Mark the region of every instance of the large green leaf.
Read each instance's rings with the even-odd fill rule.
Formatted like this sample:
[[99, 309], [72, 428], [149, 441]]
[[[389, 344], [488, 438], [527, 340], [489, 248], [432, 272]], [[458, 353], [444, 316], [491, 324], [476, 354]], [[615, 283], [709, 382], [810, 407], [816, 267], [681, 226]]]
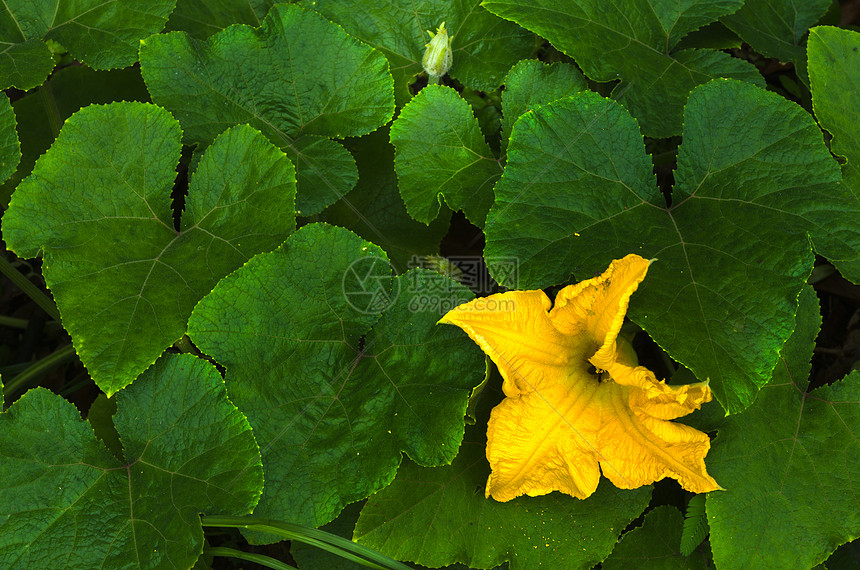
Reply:
[[0, 97], [0, 182], [6, 181], [15, 171], [19, 163], [21, 156], [19, 139], [16, 128], [16, 116], [8, 98], [4, 95]]
[[394, 0], [382, 3], [371, 0], [354, 0], [346, 3], [341, 0], [304, 0], [303, 4], [343, 26], [346, 31], [383, 52], [390, 62], [395, 82], [395, 95], [398, 106], [403, 106], [412, 96], [408, 88], [416, 74], [422, 72], [422, 57], [431, 38], [428, 31], [434, 32], [443, 22], [452, 38], [453, 62], [448, 74], [465, 85], [478, 90], [489, 91], [498, 88], [510, 67], [518, 61], [532, 54], [535, 44], [533, 35], [525, 30], [490, 13], [480, 6], [480, 0], [425, 0], [417, 4], [409, 0]]
[[296, 165], [298, 182], [297, 210], [304, 216], [315, 214], [342, 197], [353, 188], [358, 178], [355, 163], [348, 151], [329, 137], [341, 138], [369, 133], [390, 120], [394, 110], [392, 78], [382, 54], [363, 44], [317, 14], [292, 5], [278, 5], [269, 12], [260, 28], [238, 25], [227, 28], [202, 42], [180, 32], [154, 36], [142, 42], [140, 54], [143, 76], [154, 102], [163, 105], [178, 118], [184, 129], [184, 142], [206, 146], [227, 125], [250, 123], [286, 152]]
[[664, 505], [655, 508], [646, 514], [642, 526], [633, 529], [625, 534], [602, 565], [602, 570], [622, 570], [633, 568], [640, 570], [705, 570], [708, 566], [701, 552], [694, 552], [690, 557], [683, 557], [680, 552], [680, 546], [683, 522], [683, 516], [674, 506]]
[[6, 207], [15, 188], [32, 170], [37, 158], [46, 152], [59, 133], [63, 122], [75, 112], [91, 103], [107, 103], [123, 100], [128, 101], [135, 100], [145, 102], [150, 99], [138, 69], [133, 67], [99, 72], [83, 65], [74, 65], [57, 70], [42, 86], [14, 102], [13, 106], [19, 125], [22, 159], [13, 176], [0, 186], [0, 206]]
[[842, 166], [844, 182], [855, 195], [860, 196], [860, 33], [831, 27], [815, 27], [810, 33], [808, 48], [809, 54], [809, 70], [815, 115], [822, 127], [832, 134], [831, 150], [847, 162]]
[[479, 125], [469, 105], [455, 90], [445, 86], [433, 85], [425, 88], [403, 109], [391, 128], [391, 140], [396, 149], [395, 162], [401, 194], [410, 216], [428, 225], [438, 215], [442, 198], [452, 210], [462, 210], [467, 218], [475, 225], [482, 227], [493, 200], [492, 187], [502, 174], [502, 167], [485, 141]]
[[203, 39], [233, 24], [245, 24], [253, 26], [260, 26], [264, 18], [274, 3], [274, 0], [176, 0], [176, 9], [172, 12], [165, 28], [166, 31], [184, 31], [195, 38]]
[[557, 49], [574, 58], [587, 76], [596, 81], [622, 80], [613, 92], [613, 97], [623, 103], [638, 120], [645, 135], [653, 137], [666, 137], [681, 133], [683, 107], [691, 89], [715, 77], [730, 77], [765, 85], [754, 66], [723, 53], [709, 50], [674, 49], [686, 34], [740, 8], [744, 0], [717, 0], [709, 2], [673, 2], [662, 0], [485, 0], [481, 3], [490, 11], [525, 27], [548, 39]]
[[44, 254], [43, 272], [77, 351], [96, 383], [109, 395], [130, 383], [170, 345], [182, 336], [192, 307], [222, 278], [257, 253], [278, 246], [294, 228], [294, 170], [287, 157], [250, 126], [237, 126], [219, 136], [203, 157], [190, 184], [179, 231], [175, 231], [171, 197], [181, 145], [179, 124], [163, 109], [147, 104], [126, 102], [87, 107], [69, 118], [55, 144], [37, 162], [32, 175], [20, 184], [3, 219], [4, 238], [9, 247], [24, 258]]
[[811, 288], [805, 287], [802, 294], [796, 330], [787, 343], [771, 382], [762, 389], [756, 402], [744, 413], [728, 418], [720, 430], [708, 458], [709, 470], [726, 490], [708, 494], [707, 509], [714, 558], [718, 568], [810, 568], [823, 561], [841, 544], [860, 536], [860, 486], [857, 481], [860, 465], [860, 375], [856, 370], [841, 382], [808, 391], [809, 363], [821, 320], [817, 299]]
[[97, 438], [73, 405], [43, 388], [31, 389], [0, 416], [0, 564], [5, 568], [190, 568], [203, 550], [203, 534], [198, 514], [242, 515], [250, 512], [258, 500], [263, 484], [259, 450], [245, 417], [227, 400], [222, 379], [213, 365], [188, 355], [167, 355], [155, 363], [135, 385], [117, 395], [115, 424], [122, 437], [124, 460], [119, 462]]
[[831, 4], [831, 0], [746, 0], [742, 8], [733, 14], [722, 17], [721, 21], [754, 49], [765, 56], [775, 58], [783, 62], [797, 62], [801, 76], [805, 67], [805, 50], [804, 46], [808, 29], [817, 22], [827, 11]]
[[451, 213], [447, 208], [428, 225], [416, 221], [409, 216], [399, 192], [394, 166], [394, 148], [389, 141], [389, 129], [385, 127], [361, 138], [346, 141], [345, 145], [355, 158], [359, 173], [359, 180], [354, 189], [342, 199], [331, 206], [319, 217], [323, 221], [349, 229], [365, 239], [382, 247], [397, 272], [401, 273], [420, 262], [420, 256], [437, 253], [442, 239], [449, 229]]
[[267, 484], [256, 515], [318, 526], [334, 518], [346, 504], [363, 498], [390, 483], [401, 461], [401, 450], [424, 466], [451, 462], [463, 437], [465, 409], [471, 388], [483, 378], [483, 356], [462, 333], [434, 325], [444, 312], [473, 296], [466, 288], [435, 273], [419, 269], [394, 278], [382, 250], [345, 229], [315, 223], [300, 229], [276, 251], [258, 256], [219, 283], [196, 307], [189, 322], [189, 334], [200, 349], [224, 366], [230, 398], [247, 415], [261, 446]]
[[484, 424], [470, 428], [459, 454], [450, 466], [426, 468], [407, 462], [401, 468], [392, 484], [369, 498], [356, 526], [354, 540], [397, 559], [412, 561], [435, 568], [459, 562], [475, 568], [491, 568], [507, 560], [511, 570], [539, 568], [589, 569], [605, 558], [612, 549], [625, 526], [645, 509], [651, 494], [651, 486], [623, 491], [603, 481], [591, 498], [581, 500], [557, 493], [538, 497], [522, 497], [503, 503], [484, 497], [484, 489], [490, 469], [485, 456]]
[[73, 57], [96, 69], [108, 69], [128, 66], [137, 61], [139, 40], [161, 30], [177, 0], [149, 0], [138, 2], [118, 0], [4, 0], [4, 9], [0, 11], [0, 43], [3, 47], [0, 60], [0, 90], [13, 86], [23, 90], [28, 90], [43, 83], [54, 66], [51, 50], [44, 42], [50, 40], [57, 42], [67, 49]]
[[652, 168], [634, 120], [616, 103], [588, 93], [561, 100], [525, 114], [513, 127], [505, 173], [495, 188], [496, 201], [485, 226], [487, 257], [516, 257], [519, 261], [519, 282], [499, 276], [500, 283], [509, 287], [540, 288], [567, 281], [572, 273], [584, 279], [629, 252], [658, 259], [631, 304], [629, 313], [672, 357], [689, 367], [699, 379], [709, 378], [716, 397], [729, 413], [740, 411], [754, 401], [758, 389], [768, 381], [782, 345], [792, 330], [798, 294], [812, 266], [811, 236], [818, 252], [835, 260], [860, 256], [860, 234], [857, 230], [858, 202], [839, 183], [839, 167], [832, 159], [811, 116], [794, 104], [744, 82], [718, 79], [693, 91], [686, 109], [684, 142], [680, 148], [671, 207], [655, 186]]

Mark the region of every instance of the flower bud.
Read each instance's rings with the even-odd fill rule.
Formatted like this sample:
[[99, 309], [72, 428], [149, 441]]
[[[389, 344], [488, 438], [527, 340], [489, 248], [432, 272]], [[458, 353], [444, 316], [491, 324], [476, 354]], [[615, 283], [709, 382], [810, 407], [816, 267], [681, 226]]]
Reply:
[[422, 61], [423, 67], [429, 77], [428, 83], [433, 84], [438, 83], [440, 77], [447, 73], [452, 64], [453, 60], [451, 45], [451, 40], [443, 22], [439, 27], [436, 34], [428, 30], [431, 37], [430, 43], [426, 45], [426, 49]]

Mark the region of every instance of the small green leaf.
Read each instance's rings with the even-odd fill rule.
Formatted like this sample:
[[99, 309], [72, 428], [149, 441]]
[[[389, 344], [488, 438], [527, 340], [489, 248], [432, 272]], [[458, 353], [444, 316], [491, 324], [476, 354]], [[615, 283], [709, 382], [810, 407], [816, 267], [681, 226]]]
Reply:
[[655, 508], [646, 514], [642, 525], [624, 534], [612, 553], [602, 564], [602, 570], [623, 570], [631, 568], [646, 570], [704, 570], [708, 567], [701, 556], [688, 557], [681, 554], [679, 547], [681, 539], [682, 515], [674, 506], [663, 505]]
[[742, 40], [722, 23], [717, 21], [691, 32], [682, 39], [676, 49], [711, 49], [722, 50], [742, 47]]
[[358, 168], [359, 180], [354, 189], [342, 199], [331, 206], [319, 217], [323, 221], [349, 229], [361, 237], [382, 247], [397, 272], [402, 273], [416, 264], [416, 256], [424, 256], [437, 253], [442, 239], [449, 229], [451, 213], [447, 208], [431, 222], [429, 226], [416, 221], [409, 216], [399, 192], [394, 166], [394, 148], [389, 141], [389, 129], [385, 127], [358, 139], [348, 139], [344, 144], [354, 157]]
[[148, 0], [144, 2], [129, 2], [117, 0], [6, 0], [0, 15], [0, 44], [6, 44], [0, 64], [0, 90], [13, 86], [24, 91], [41, 85], [54, 67], [54, 59], [45, 41], [57, 42], [67, 49], [73, 57], [96, 69], [108, 69], [126, 67], [137, 61], [138, 45], [139, 40], [161, 30], [177, 0]]
[[258, 501], [263, 484], [259, 450], [245, 417], [227, 400], [222, 379], [215, 368], [203, 360], [185, 355], [167, 355], [154, 364], [136, 384], [117, 395], [116, 427], [122, 438], [125, 462], [119, 462], [97, 438], [72, 404], [43, 388], [31, 389], [0, 416], [0, 544], [0, 564], [5, 568], [125, 568], [191, 568], [203, 549], [203, 534], [198, 513], [247, 515]]
[[815, 27], [810, 33], [808, 48], [809, 54], [809, 70], [815, 115], [822, 127], [832, 134], [831, 150], [847, 162], [842, 166], [844, 183], [856, 196], [860, 197], [860, 33], [831, 27]]
[[233, 24], [247, 24], [255, 27], [260, 26], [264, 18], [275, 1], [271, 0], [177, 0], [175, 9], [171, 14], [164, 31], [186, 31], [190, 36], [200, 39], [204, 39], [221, 30]]
[[571, 273], [583, 279], [630, 252], [657, 259], [631, 304], [629, 314], [674, 358], [692, 370], [699, 379], [709, 378], [716, 397], [729, 414], [746, 408], [769, 379], [781, 347], [793, 329], [798, 294], [812, 267], [811, 236], [817, 252], [831, 259], [856, 259], [860, 253], [860, 236], [857, 229], [860, 203], [839, 184], [840, 174], [813, 119], [797, 105], [739, 80], [717, 80], [693, 90], [686, 108], [684, 141], [680, 148], [670, 207], [655, 186], [651, 160], [646, 154], [635, 122], [621, 106], [589, 92], [542, 106], [518, 119], [511, 136], [505, 173], [494, 189], [496, 201], [487, 218], [485, 257], [516, 257], [519, 261], [518, 280], [497, 275], [502, 285], [524, 289], [541, 288], [569, 281]]
[[4, 95], [0, 97], [0, 182], [6, 181], [15, 171], [21, 159], [20, 145], [18, 135], [16, 129], [16, 117], [11, 104], [7, 96]]
[[295, 181], [293, 168], [287, 157], [250, 126], [237, 126], [220, 135], [204, 155], [190, 183], [179, 233], [175, 230], [170, 196], [180, 152], [180, 126], [165, 110], [140, 102], [87, 107], [68, 119], [58, 139], [16, 191], [3, 220], [4, 237], [9, 247], [24, 258], [44, 254], [43, 272], [78, 353], [94, 380], [109, 396], [131, 382], [169, 346], [183, 335], [192, 308], [219, 280], [259, 252], [277, 247], [295, 227], [293, 208]]
[[832, 0], [746, 0], [740, 10], [719, 20], [758, 52], [767, 57], [775, 58], [782, 62], [795, 62], [802, 77], [806, 74], [802, 70], [806, 67], [804, 46], [809, 28], [817, 22], [828, 10]]
[[104, 104], [116, 101], [134, 101], [149, 102], [149, 96], [138, 69], [134, 67], [107, 71], [98, 71], [82, 65], [72, 65], [58, 70], [38, 89], [15, 101], [13, 106], [19, 125], [22, 157], [17, 169], [12, 177], [0, 186], [0, 205], [7, 206], [15, 188], [32, 170], [37, 158], [46, 152], [56, 138], [64, 121], [78, 110], [92, 103]]
[[465, 410], [471, 388], [480, 382], [484, 360], [479, 350], [459, 331], [434, 325], [445, 311], [473, 297], [465, 287], [428, 270], [414, 270], [395, 278], [381, 249], [345, 229], [313, 223], [300, 229], [276, 251], [258, 256], [219, 283], [196, 307], [189, 322], [189, 334], [197, 346], [226, 368], [226, 380], [231, 399], [247, 415], [262, 449], [267, 485], [255, 515], [315, 526], [331, 521], [346, 504], [364, 498], [390, 483], [401, 461], [401, 450], [423, 465], [440, 465], [452, 461], [463, 435]]
[[453, 88], [437, 85], [425, 87], [404, 109], [391, 127], [391, 140], [396, 149], [395, 162], [401, 194], [411, 217], [427, 225], [437, 217], [442, 199], [453, 210], [462, 210], [469, 221], [478, 226], [483, 225], [493, 200], [492, 187], [502, 174], [502, 168], [485, 141], [479, 125], [469, 105]]
[[[808, 48], [810, 82], [813, 98], [813, 108], [819, 124], [834, 136], [830, 146], [832, 152], [845, 160], [842, 166], [843, 183], [847, 191], [853, 194], [856, 200], [860, 200], [860, 42], [860, 33], [831, 27], [816, 27], [810, 33]], [[843, 275], [854, 282], [860, 282], [860, 259], [843, 256], [842, 259], [831, 259]]]
[[430, 38], [428, 31], [433, 31], [444, 22], [452, 40], [453, 64], [448, 72], [449, 76], [474, 89], [484, 91], [494, 90], [500, 86], [508, 69], [518, 61], [531, 55], [535, 46], [534, 36], [525, 30], [490, 13], [480, 6], [480, 0], [424, 0], [417, 4], [409, 0], [394, 0], [381, 4], [372, 0], [305, 0], [301, 3], [343, 26], [346, 31], [383, 52], [390, 62], [395, 83], [395, 97], [399, 107], [405, 105], [412, 97], [409, 87], [417, 74], [422, 72], [421, 61]]
[[522, 497], [503, 503], [484, 497], [484, 489], [490, 469], [485, 456], [485, 438], [477, 427], [470, 429], [457, 457], [449, 467], [424, 468], [407, 461], [401, 468], [392, 484], [369, 498], [356, 526], [354, 540], [392, 557], [436, 568], [459, 562], [473, 568], [490, 568], [509, 560], [511, 570], [539, 568], [588, 569], [603, 560], [610, 552], [623, 528], [644, 509], [651, 495], [651, 486], [622, 491], [603, 480], [592, 497], [581, 500], [557, 493], [538, 497]]
[[711, 545], [717, 567], [726, 569], [763, 567], [786, 568], [810, 568], [823, 561], [841, 544], [860, 536], [860, 489], [856, 483], [860, 469], [860, 373], [855, 371], [842, 381], [807, 392], [811, 356], [821, 321], [817, 299], [811, 287], [804, 287], [798, 312], [796, 330], [787, 343], [770, 383], [762, 389], [756, 402], [743, 413], [726, 419], [707, 459], [709, 471], [726, 490], [707, 494], [707, 512], [711, 529]]
[[683, 528], [680, 541], [680, 548], [682, 556], [690, 556], [693, 552], [704, 540], [708, 534], [709, 530], [705, 508], [706, 495], [703, 494], [693, 495], [688, 504], [684, 519]]
[[560, 62], [549, 65], [537, 60], [523, 60], [511, 68], [505, 80], [505, 89], [502, 94], [503, 111], [502, 128], [502, 145], [506, 148], [513, 125], [518, 118], [528, 111], [540, 105], [587, 90], [587, 84], [585, 79], [575, 66]]
[[621, 83], [613, 90], [613, 97], [625, 105], [638, 120], [645, 135], [653, 137], [667, 137], [681, 133], [683, 108], [690, 90], [716, 77], [731, 77], [764, 86], [763, 81], [754, 66], [724, 53], [706, 50], [676, 50], [676, 46], [686, 34], [740, 8], [744, 0], [721, 0], [709, 2], [670, 2], [651, 0], [483, 0], [482, 5], [492, 12], [517, 23], [547, 39], [560, 51], [574, 58], [586, 75], [593, 80], [603, 82], [621, 79]]
[[293, 5], [279, 4], [270, 11], [259, 28], [235, 25], [213, 35], [206, 41], [199, 41], [181, 32], [153, 36], [142, 42], [140, 51], [142, 74], [154, 101], [164, 106], [178, 118], [184, 129], [184, 143], [207, 146], [225, 126], [249, 122], [291, 157], [296, 166], [298, 182], [297, 210], [304, 216], [315, 215], [351, 190], [357, 179], [356, 167], [349, 153], [338, 143], [328, 139], [358, 136], [371, 132], [391, 119], [394, 109], [392, 78], [383, 55], [345, 33], [343, 29], [316, 14]]

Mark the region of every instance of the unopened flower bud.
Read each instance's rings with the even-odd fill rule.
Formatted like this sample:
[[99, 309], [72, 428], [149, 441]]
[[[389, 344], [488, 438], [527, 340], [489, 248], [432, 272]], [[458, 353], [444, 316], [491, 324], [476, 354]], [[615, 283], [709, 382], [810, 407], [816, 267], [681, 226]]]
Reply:
[[443, 22], [438, 28], [436, 34], [428, 30], [431, 37], [430, 43], [426, 45], [426, 49], [422, 61], [423, 67], [429, 77], [428, 83], [433, 84], [438, 83], [439, 79], [446, 74], [452, 64], [453, 60], [451, 45], [451, 40]]

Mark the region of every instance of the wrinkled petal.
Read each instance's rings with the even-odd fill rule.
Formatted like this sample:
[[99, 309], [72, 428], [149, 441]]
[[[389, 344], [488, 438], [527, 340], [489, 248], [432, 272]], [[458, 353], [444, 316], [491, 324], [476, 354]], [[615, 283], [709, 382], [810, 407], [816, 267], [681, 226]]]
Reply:
[[604, 458], [601, 462], [602, 471], [613, 484], [620, 488], [635, 488], [655, 482], [667, 477], [676, 479], [683, 488], [694, 493], [701, 493], [716, 490], [720, 488], [714, 479], [707, 474], [704, 458], [710, 448], [710, 439], [706, 434], [688, 426], [649, 415], [645, 410], [631, 405], [631, 400], [638, 401], [642, 396], [642, 390], [609, 383], [605, 385], [609, 393], [606, 402], [612, 421], [605, 422], [596, 445], [601, 449]]
[[466, 332], [496, 364], [505, 380], [503, 388], [507, 396], [534, 391], [538, 387], [557, 383], [559, 375], [565, 375], [578, 351], [576, 347], [580, 340], [563, 334], [556, 330], [549, 317], [551, 302], [542, 290], [508, 292], [475, 299], [448, 312], [438, 323], [457, 325]]
[[604, 273], [596, 277], [562, 289], [556, 297], [554, 307], [550, 313], [551, 319], [558, 330], [567, 335], [582, 335], [590, 338], [594, 353], [586, 356], [597, 369], [606, 369], [616, 358], [616, 338], [624, 321], [630, 297], [644, 278], [650, 262], [639, 256], [632, 254], [620, 260], [613, 261]]
[[556, 394], [549, 390], [506, 399], [493, 409], [488, 425], [487, 457], [491, 467], [491, 473], [486, 486], [486, 495], [500, 501], [506, 501], [521, 495], [539, 496], [557, 490], [578, 498], [586, 498], [596, 490], [600, 474], [596, 453], [592, 443], [596, 435], [593, 431], [584, 434], [582, 430], [592, 430], [597, 425], [592, 422], [581, 423], [576, 420], [588, 411], [597, 384], [564, 394]]

